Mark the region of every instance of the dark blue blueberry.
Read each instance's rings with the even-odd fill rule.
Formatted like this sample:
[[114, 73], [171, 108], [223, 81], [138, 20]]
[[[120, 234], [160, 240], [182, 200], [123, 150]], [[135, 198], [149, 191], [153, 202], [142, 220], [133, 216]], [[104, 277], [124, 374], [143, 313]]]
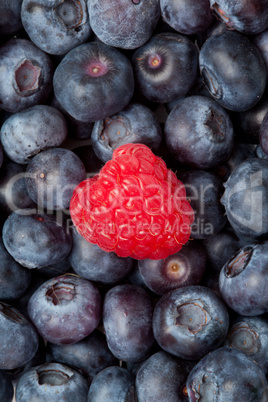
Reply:
[[53, 210], [59, 210], [69, 208], [70, 201], [75, 187], [81, 182], [86, 179], [86, 172], [83, 163], [75, 153], [65, 148], [51, 148], [41, 152], [32, 158], [28, 165], [26, 172], [26, 188], [32, 200], [37, 203], [39, 207], [46, 208]]
[[38, 348], [39, 341], [37, 332], [32, 324], [16, 309], [2, 302], [0, 304], [0, 336], [1, 340], [0, 347], [0, 353], [1, 357], [0, 364], [0, 369], [8, 370], [18, 368], [24, 365], [33, 358]]
[[46, 0], [23, 0], [21, 12], [21, 17], [23, 26], [30, 38], [40, 49], [49, 54], [58, 55], [66, 54], [70, 50], [88, 40], [91, 32], [89, 21], [87, 6], [87, 0], [77, 0], [52, 1]]
[[185, 184], [187, 197], [190, 201], [195, 214], [195, 218], [191, 230], [191, 237], [197, 239], [204, 239], [208, 238], [222, 230], [226, 222], [226, 218], [224, 214], [224, 207], [220, 204], [220, 199], [223, 193], [224, 189], [222, 180], [212, 173], [201, 170], [191, 170], [180, 175], [179, 178]]
[[48, 363], [33, 368], [22, 375], [17, 383], [15, 396], [17, 402], [52, 401], [79, 402], [86, 402], [87, 395], [89, 386], [85, 378], [77, 371], [67, 366], [56, 363]]
[[258, 48], [245, 36], [235, 31], [226, 31], [224, 33], [210, 37], [201, 48], [200, 52], [199, 61], [201, 74], [206, 85], [213, 98], [225, 108], [237, 112], [245, 111], [256, 105], [261, 98], [264, 92], [266, 84], [266, 71], [265, 64]]
[[213, 269], [215, 272], [219, 273], [223, 266], [240, 248], [240, 240], [231, 230], [225, 229], [215, 235], [208, 238], [203, 241], [203, 244], [205, 248], [209, 267]]
[[188, 37], [175, 33], [161, 33], [151, 37], [147, 43], [136, 50], [132, 57], [132, 61], [137, 88], [145, 97], [154, 102], [163, 103], [167, 103], [178, 98], [186, 95], [192, 87], [197, 76], [198, 64], [198, 54], [197, 49]]
[[0, 201], [1, 217], [5, 219], [13, 212], [18, 209], [30, 208], [34, 208], [35, 204], [30, 198], [26, 188], [24, 168], [22, 166], [16, 163], [9, 160], [6, 160], [1, 168], [0, 173]]
[[137, 397], [139, 402], [187, 402], [188, 400], [187, 393], [185, 393], [186, 380], [188, 375], [195, 363], [191, 361], [182, 360], [162, 350], [149, 357], [146, 361], [142, 363], [137, 373], [135, 382]]
[[214, 19], [213, 21], [207, 29], [197, 34], [196, 38], [197, 42], [199, 48], [201, 48], [207, 39], [212, 36], [216, 35], [221, 34], [227, 30], [227, 28], [225, 24], [219, 20], [218, 19]]
[[54, 91], [57, 99], [61, 105], [70, 115], [78, 120], [85, 122], [94, 122], [112, 115], [118, 112], [128, 105], [132, 97], [134, 89], [134, 80], [132, 67], [130, 62], [125, 55], [118, 50], [102, 43], [96, 42], [92, 42], [78, 46], [67, 53], [56, 69], [53, 79]]
[[172, 155], [181, 163], [188, 166], [200, 169], [205, 169], [214, 167], [228, 160], [232, 152], [234, 141], [233, 125], [227, 112], [216, 102], [212, 99], [202, 96], [190, 96], [177, 104], [172, 110], [168, 116], [165, 125], [164, 132], [167, 145]]
[[87, 402], [126, 402], [124, 401], [132, 402], [136, 402], [135, 393], [135, 382], [134, 378], [130, 372], [126, 369], [122, 367], [113, 366], [115, 367], [109, 367], [101, 371], [93, 380], [90, 386], [88, 394]]
[[219, 282], [221, 294], [227, 305], [240, 315], [253, 316], [262, 314], [268, 311], [268, 296], [267, 292], [268, 276], [267, 268], [268, 262], [268, 241], [255, 245], [248, 245], [240, 249], [222, 268]]
[[88, 336], [98, 325], [101, 317], [102, 303], [100, 292], [95, 285], [85, 279], [69, 274], [50, 279], [38, 288], [31, 297], [28, 304], [28, 314], [41, 336], [48, 341], [59, 345], [64, 344], [68, 344], [77, 342]]
[[104, 284], [113, 284], [120, 281], [127, 276], [132, 269], [134, 260], [130, 257], [126, 258], [118, 257], [115, 253], [103, 251], [98, 246], [87, 241], [79, 234], [74, 227], [72, 234], [73, 240], [73, 246], [70, 255], [70, 262], [75, 273], [84, 278]]
[[103, 323], [109, 349], [118, 359], [126, 361], [138, 361], [146, 356], [154, 342], [152, 326], [153, 305], [149, 293], [139, 286], [128, 284], [124, 284], [115, 286], [107, 292], [104, 299], [103, 314]]
[[12, 402], [14, 393], [14, 390], [13, 385], [11, 380], [8, 376], [4, 371], [0, 371], [0, 398], [2, 402]]
[[189, 402], [196, 402], [202, 400], [206, 401], [235, 402], [239, 401], [252, 402], [259, 402], [266, 401], [268, 397], [267, 385], [267, 381], [264, 373], [259, 366], [243, 353], [237, 350], [228, 348], [219, 348], [201, 359], [192, 370], [187, 380], [187, 387]]
[[144, 259], [138, 261], [139, 270], [147, 287], [155, 293], [161, 295], [169, 291], [183, 286], [194, 285], [199, 283], [204, 273], [206, 265], [206, 253], [204, 248], [201, 244], [194, 240], [190, 242], [178, 252], [162, 260], [156, 260]]
[[257, 158], [250, 158], [243, 162], [238, 166], [234, 170], [225, 184], [225, 191], [221, 200], [222, 203], [225, 207], [228, 220], [237, 234], [241, 236], [250, 238], [250, 240], [265, 237], [268, 233], [268, 160]]
[[256, 146], [255, 151], [256, 156], [259, 158], [268, 160], [268, 154], [265, 153], [262, 148], [260, 144]]
[[204, 356], [209, 352], [219, 347], [225, 339], [228, 331], [229, 323], [229, 318], [227, 310], [221, 299], [211, 290], [203, 286], [186, 286], [188, 287], [179, 288], [169, 292], [162, 296], [155, 306], [153, 318], [153, 329], [155, 338], [159, 345], [166, 351], [176, 356], [184, 359], [195, 360], [199, 359]]
[[268, 370], [268, 321], [263, 317], [254, 317], [238, 316], [232, 324], [229, 329], [227, 337], [225, 341], [224, 346], [233, 348], [239, 350], [247, 355], [251, 359], [261, 367], [263, 371], [267, 374]]
[[58, 345], [50, 343], [47, 344], [47, 359], [73, 367], [83, 372], [88, 378], [90, 383], [98, 373], [108, 367], [118, 365], [119, 361], [115, 358], [108, 348], [105, 335], [96, 329], [87, 337], [80, 341], [73, 344], [65, 345]]
[[103, 165], [104, 165], [102, 161], [99, 160], [95, 153], [91, 144], [89, 145], [83, 145], [73, 149], [72, 150], [80, 159], [85, 167], [87, 173], [87, 177], [92, 177], [97, 174], [98, 174]]
[[30, 270], [23, 267], [16, 262], [7, 251], [3, 244], [2, 239], [0, 239], [0, 253], [1, 257], [0, 264], [0, 300], [12, 300], [20, 298], [26, 291], [30, 285], [32, 276]]
[[134, 49], [140, 47], [148, 40], [149, 40], [160, 18], [160, 9], [159, 0], [151, 0], [150, 3], [139, 0], [124, 1], [112, 0], [103, 0], [101, 3], [97, 0], [88, 0], [88, 8], [91, 28], [100, 40], [110, 46], [128, 49]]
[[52, 215], [38, 214], [29, 209], [14, 211], [6, 220], [3, 227], [3, 242], [6, 248], [13, 258], [22, 265], [28, 268], [40, 268], [57, 262], [66, 257], [70, 253], [72, 245], [72, 238], [63, 225], [58, 224], [56, 220]]
[[215, 15], [219, 19], [225, 24], [228, 29], [235, 30], [248, 34], [256, 34], [265, 30], [268, 26], [268, 13], [267, 0], [237, 0], [234, 2], [231, 0], [210, 0], [210, 6]]
[[4, 158], [4, 155], [2, 145], [0, 145], [0, 168], [2, 166]]
[[48, 98], [52, 89], [52, 85], [53, 69], [52, 62], [48, 55], [41, 50], [29, 40], [23, 39], [11, 39], [0, 48], [0, 67], [1, 71], [0, 82], [0, 106], [3, 110], [14, 113], [41, 103], [44, 103]]
[[268, 109], [267, 111], [262, 122], [260, 126], [259, 135], [260, 144], [263, 151], [267, 154], [268, 152]]
[[119, 146], [129, 143], [141, 143], [146, 145], [151, 148], [153, 152], [157, 151], [160, 145], [162, 138], [162, 133], [160, 125], [154, 113], [144, 105], [135, 103], [132, 103], [120, 112], [106, 119], [96, 122], [95, 122], [91, 137], [92, 146], [98, 158], [104, 162], [106, 162], [112, 158], [113, 151]]
[[68, 130], [66, 121], [62, 113], [53, 107], [45, 105], [37, 105], [12, 115], [5, 121], [1, 128], [1, 142], [5, 152], [10, 159], [19, 164], [27, 164], [33, 156], [48, 148], [59, 146], [66, 139]]
[[199, 0], [198, 2], [194, 0], [189, 0], [186, 2], [183, 0], [160, 0], [161, 14], [164, 21], [177, 31], [184, 34], [189, 35], [195, 34], [203, 31], [209, 27], [213, 20], [213, 15], [210, 8], [209, 0]]
[[244, 143], [255, 144], [259, 144], [259, 136], [260, 128], [265, 116], [268, 111], [268, 91], [266, 90], [260, 100], [255, 106], [244, 112], [234, 112], [231, 116], [234, 127], [234, 130], [236, 135], [237, 141]]
[[21, 14], [21, 9], [22, 1], [24, 0], [5, 0], [0, 2], [0, 35], [11, 35], [16, 33], [22, 29]]
[[252, 36], [251, 38], [253, 42], [257, 47], [260, 51], [266, 66], [266, 70], [268, 75], [268, 27], [267, 29], [260, 33]]

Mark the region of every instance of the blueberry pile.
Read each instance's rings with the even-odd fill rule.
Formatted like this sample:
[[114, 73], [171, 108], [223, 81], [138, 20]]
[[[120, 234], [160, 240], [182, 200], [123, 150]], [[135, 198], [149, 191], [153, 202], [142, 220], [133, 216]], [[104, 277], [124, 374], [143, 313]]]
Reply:
[[[267, 0], [80, 0], [0, 0], [0, 381], [0, 402], [213, 402], [268, 402], [268, 4]], [[94, 224], [104, 222], [105, 205], [113, 205], [105, 219], [129, 231], [127, 216], [131, 216], [143, 229], [135, 239], [135, 255], [133, 238], [120, 231], [120, 244], [112, 244], [101, 227], [94, 227], [94, 234], [108, 250], [120, 249], [120, 257], [84, 239], [70, 216], [78, 216], [78, 221], [91, 233], [88, 211], [94, 202]], [[148, 230], [156, 245], [155, 256], [169, 247], [173, 252], [164, 259], [139, 257], [147, 246]], [[117, 184], [124, 178], [124, 195], [119, 213], [115, 186], [111, 185], [107, 172], [114, 176]], [[179, 180], [183, 185], [176, 199], [183, 209], [177, 210], [166, 196]], [[191, 205], [191, 233], [189, 242], [183, 235], [183, 211], [189, 212]], [[169, 231], [174, 232], [172, 221], [180, 225], [181, 235], [175, 247], [170, 241]], [[80, 192], [85, 180], [98, 183], [100, 187]], [[129, 160], [120, 150], [129, 148], [140, 155]], [[77, 194], [84, 207], [77, 212], [73, 194]], [[139, 214], [139, 209], [146, 208], [151, 214]], [[171, 179], [163, 180], [169, 170]], [[120, 159], [111, 159], [118, 151]], [[143, 200], [139, 205], [141, 189]]]

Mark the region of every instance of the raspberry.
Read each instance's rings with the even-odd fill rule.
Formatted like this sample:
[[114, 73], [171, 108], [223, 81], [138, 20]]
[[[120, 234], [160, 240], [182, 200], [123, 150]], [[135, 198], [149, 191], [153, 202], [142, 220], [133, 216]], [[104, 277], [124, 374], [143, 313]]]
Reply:
[[107, 162], [97, 175], [80, 183], [75, 189], [70, 204], [70, 211], [72, 219], [79, 233], [88, 241], [97, 245], [102, 249], [109, 252], [114, 252], [121, 257], [131, 257], [137, 259], [163, 259], [179, 251], [183, 245], [190, 239], [190, 226], [193, 222], [194, 218], [193, 210], [186, 198], [186, 192], [184, 186], [172, 171], [167, 168], [165, 162], [159, 157], [154, 155], [146, 145], [140, 144], [127, 144], [119, 147], [114, 151], [112, 159]]

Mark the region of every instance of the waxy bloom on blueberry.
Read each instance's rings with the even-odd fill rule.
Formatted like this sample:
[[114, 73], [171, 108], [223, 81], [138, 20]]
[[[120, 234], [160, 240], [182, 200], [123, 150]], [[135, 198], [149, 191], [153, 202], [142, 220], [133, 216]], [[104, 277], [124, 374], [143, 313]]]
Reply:
[[190, 227], [194, 218], [193, 210], [187, 200], [184, 186], [172, 171], [167, 168], [165, 162], [159, 157], [154, 155], [150, 149], [144, 144], [127, 144], [119, 147], [114, 151], [112, 160], [108, 161], [97, 175], [80, 183], [75, 189], [70, 204], [70, 211], [72, 219], [78, 231], [86, 240], [97, 245], [105, 251], [112, 251], [121, 257], [129, 256], [136, 259], [148, 258], [153, 259], [162, 259], [180, 250], [183, 244], [188, 242], [190, 235]]

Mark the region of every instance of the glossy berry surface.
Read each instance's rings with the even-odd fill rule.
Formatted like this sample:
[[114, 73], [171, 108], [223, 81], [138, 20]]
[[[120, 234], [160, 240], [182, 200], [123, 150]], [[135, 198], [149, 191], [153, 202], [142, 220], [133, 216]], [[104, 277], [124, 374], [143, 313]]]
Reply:
[[113, 159], [107, 162], [98, 175], [79, 184], [74, 191], [70, 206], [71, 217], [79, 233], [89, 241], [97, 245], [105, 251], [113, 251], [119, 256], [125, 257], [130, 256], [137, 259], [147, 258], [154, 259], [161, 259], [180, 250], [182, 246], [190, 239], [190, 225], [193, 220], [192, 208], [186, 199], [185, 188], [172, 171], [168, 170], [163, 160], [159, 157], [155, 156], [149, 148], [142, 144], [126, 144], [116, 149], [113, 154]]
[[50, 279], [38, 288], [31, 297], [28, 304], [28, 313], [31, 320], [43, 338], [52, 343], [59, 344], [68, 344], [80, 341], [91, 333], [96, 328], [100, 321], [102, 300], [98, 289], [90, 281], [73, 275], [66, 274], [61, 276]]

